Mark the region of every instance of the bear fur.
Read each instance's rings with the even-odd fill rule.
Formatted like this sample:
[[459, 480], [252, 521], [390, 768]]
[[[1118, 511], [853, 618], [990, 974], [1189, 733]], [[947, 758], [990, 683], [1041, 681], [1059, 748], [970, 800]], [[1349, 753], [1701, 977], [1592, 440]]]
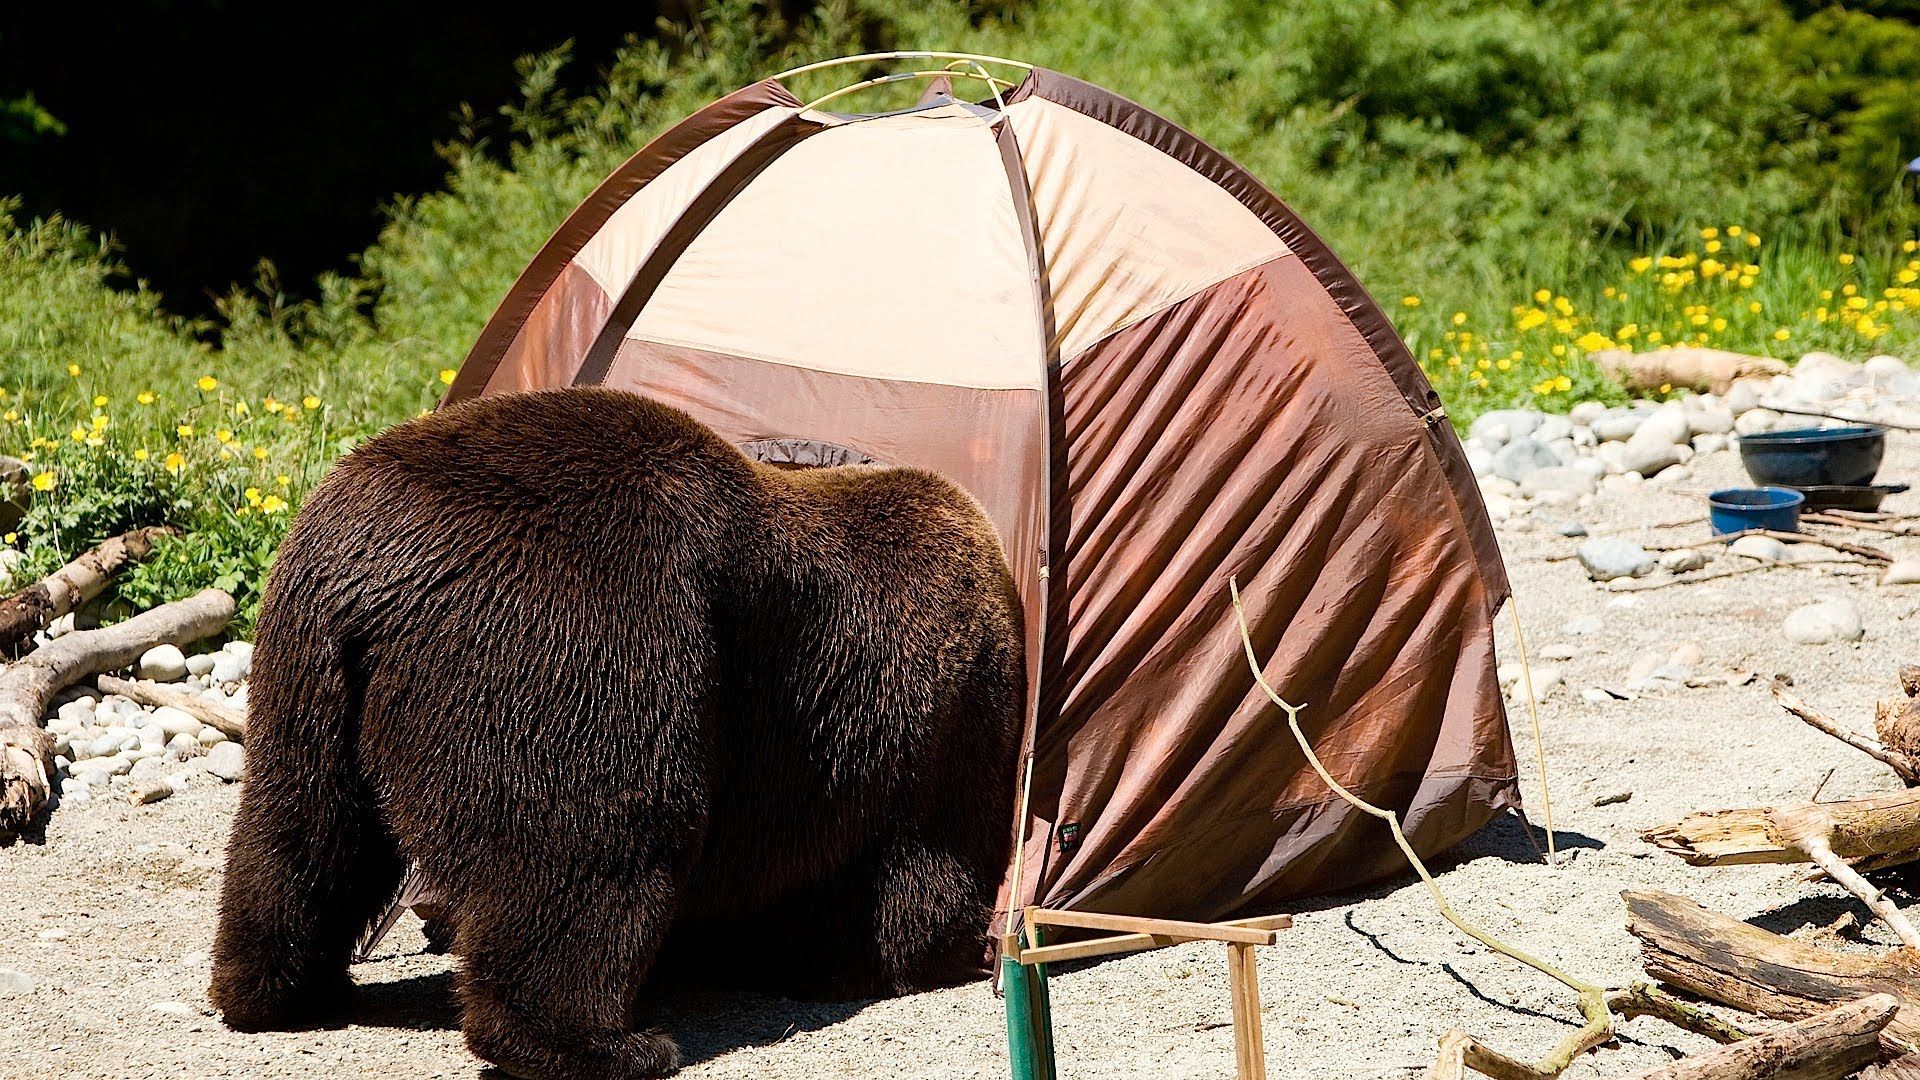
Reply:
[[454, 935], [464, 1036], [477, 1055], [520, 1077], [658, 1077], [678, 1066], [672, 1040], [635, 1028], [634, 1000], [664, 941], [723, 942], [752, 935], [750, 976], [814, 976], [812, 991], [864, 996], [951, 982], [979, 971], [992, 906], [1009, 851], [1025, 673], [1020, 610], [994, 530], [969, 495], [929, 472], [856, 466], [786, 473], [752, 461], [685, 414], [629, 393], [580, 388], [483, 398], [396, 427], [347, 456], [309, 498], [275, 560], [257, 630], [248, 734], [249, 774], [230, 843], [210, 995], [230, 1026], [248, 1031], [321, 1023], [345, 1004], [351, 948], [393, 893], [409, 858], [439, 890]]

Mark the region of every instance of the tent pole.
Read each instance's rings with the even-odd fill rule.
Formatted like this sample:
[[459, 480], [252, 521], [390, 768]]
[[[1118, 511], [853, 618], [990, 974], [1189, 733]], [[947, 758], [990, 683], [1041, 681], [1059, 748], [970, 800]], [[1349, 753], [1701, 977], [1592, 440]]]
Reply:
[[831, 59], [789, 69], [769, 77], [776, 81], [822, 69], [847, 64], [900, 59], [941, 59], [966, 60], [998, 64], [1031, 71], [1033, 65], [1021, 61], [987, 55], [944, 51], [914, 51], [908, 50], [866, 53]]
[[[1056, 1080], [1050, 1010], [1050, 996], [1047, 985], [1045, 964], [1025, 965], [1015, 955], [1003, 955], [1001, 965], [1007, 1024], [1011, 1080]], [[1029, 921], [1024, 932], [1035, 947], [1043, 943], [1044, 930]]]
[[1552, 867], [1557, 861], [1557, 855], [1552, 813], [1551, 800], [1537, 701], [1521, 622], [1515, 598], [1509, 594], [1508, 605], [1513, 624], [1522, 674], [1522, 681], [1526, 695], [1536, 756], [1536, 766], [1539, 773], [1544, 823], [1547, 836], [1547, 864]]

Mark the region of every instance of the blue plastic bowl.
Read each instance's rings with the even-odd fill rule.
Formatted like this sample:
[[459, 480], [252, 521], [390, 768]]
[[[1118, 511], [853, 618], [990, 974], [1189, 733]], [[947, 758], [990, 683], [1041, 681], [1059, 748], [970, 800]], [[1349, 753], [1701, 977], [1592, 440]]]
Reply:
[[1723, 489], [1709, 494], [1711, 531], [1716, 535], [1732, 534], [1754, 529], [1765, 529], [1784, 532], [1797, 532], [1800, 512], [1806, 497], [1798, 491], [1777, 487]]

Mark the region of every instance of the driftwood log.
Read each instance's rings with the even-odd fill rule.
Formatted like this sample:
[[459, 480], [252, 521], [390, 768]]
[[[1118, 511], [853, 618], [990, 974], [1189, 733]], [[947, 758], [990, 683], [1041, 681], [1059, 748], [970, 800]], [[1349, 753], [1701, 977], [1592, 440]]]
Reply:
[[1889, 994], [1873, 994], [1770, 1032], [1638, 1074], [1629, 1080], [1763, 1080], [1769, 1078], [1804, 1080], [1842, 1080], [1880, 1057], [1879, 1035], [1896, 1014], [1900, 1002]]
[[128, 666], [147, 650], [161, 644], [181, 645], [216, 634], [228, 625], [236, 611], [234, 599], [221, 590], [207, 589], [189, 598], [155, 608], [111, 626], [66, 634], [0, 671], [0, 838], [11, 838], [37, 817], [49, 798], [53, 765], [53, 742], [40, 723], [51, 697], [69, 685], [99, 673]]
[[0, 652], [10, 652], [55, 620], [100, 594], [120, 570], [149, 556], [156, 538], [176, 532], [169, 528], [142, 528], [112, 538], [71, 561], [48, 576], [0, 602]]
[[232, 740], [244, 741], [245, 715], [239, 710], [220, 705], [199, 694], [146, 680], [131, 680], [103, 675], [96, 682], [101, 692], [121, 695], [142, 705], [176, 708], [215, 728]]
[[1909, 1053], [1920, 1045], [1920, 955], [1904, 948], [1877, 955], [1840, 953], [1779, 935], [1708, 910], [1687, 898], [1665, 892], [1625, 892], [1629, 931], [1641, 942], [1646, 973], [1663, 984], [1737, 1009], [1776, 1019], [1799, 1020], [1870, 993], [1892, 994], [1900, 1008], [1879, 1036], [1882, 1047], [1891, 1054]]

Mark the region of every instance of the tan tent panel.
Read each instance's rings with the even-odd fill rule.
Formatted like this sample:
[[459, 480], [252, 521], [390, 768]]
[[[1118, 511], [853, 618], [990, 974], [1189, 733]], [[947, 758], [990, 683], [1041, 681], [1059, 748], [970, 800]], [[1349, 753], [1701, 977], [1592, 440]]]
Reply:
[[1006, 94], [975, 105], [939, 93], [904, 112], [856, 116], [808, 108], [775, 79], [749, 86], [697, 113], [631, 158], [564, 223], [509, 293], [463, 367], [447, 399], [585, 383], [631, 389], [682, 408], [761, 459], [799, 466], [869, 461], [937, 470], [973, 492], [999, 528], [1027, 612], [1032, 696], [1026, 743], [1033, 767], [1008, 907], [1027, 903], [1204, 920], [1382, 876], [1398, 864], [1384, 828], [1335, 799], [1304, 764], [1278, 712], [1251, 685], [1231, 618], [1226, 581], [1240, 579], [1266, 674], [1293, 701], [1328, 768], [1366, 797], [1399, 810], [1422, 852], [1444, 849], [1517, 800], [1514, 763], [1495, 673], [1490, 621], [1508, 586], [1476, 483], [1433, 392], [1381, 311], [1321, 241], [1273, 194], [1200, 140], [1139, 106], [1077, 80], [1036, 68]]

